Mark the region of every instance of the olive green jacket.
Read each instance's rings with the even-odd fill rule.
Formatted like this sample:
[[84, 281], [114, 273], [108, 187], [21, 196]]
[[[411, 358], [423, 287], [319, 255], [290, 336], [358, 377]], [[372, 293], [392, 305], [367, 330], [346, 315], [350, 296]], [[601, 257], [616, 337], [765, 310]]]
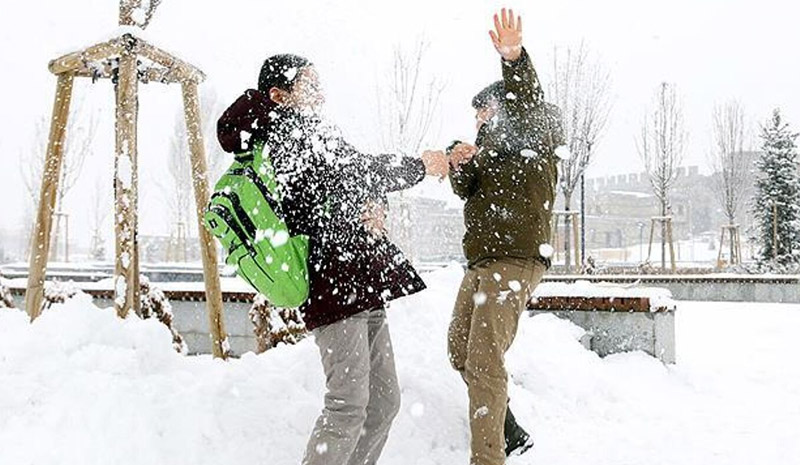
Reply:
[[480, 149], [472, 160], [449, 174], [454, 193], [466, 201], [464, 212], [466, 231], [463, 241], [464, 252], [471, 266], [488, 259], [508, 257], [537, 260], [550, 265], [551, 220], [558, 177], [558, 160], [555, 154], [556, 147], [564, 144], [563, 126], [558, 108], [544, 101], [544, 95], [536, 73], [527, 52], [523, 50], [521, 57], [514, 62], [502, 61], [503, 82], [507, 93], [501, 100], [499, 114], [479, 130], [475, 145]]

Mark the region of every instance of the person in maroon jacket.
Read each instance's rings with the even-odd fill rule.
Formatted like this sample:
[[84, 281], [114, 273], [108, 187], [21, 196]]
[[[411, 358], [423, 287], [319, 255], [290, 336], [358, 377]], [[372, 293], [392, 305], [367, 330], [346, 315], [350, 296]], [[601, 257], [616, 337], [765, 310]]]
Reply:
[[264, 152], [275, 170], [283, 214], [292, 235], [303, 234], [310, 238], [309, 268], [310, 297], [300, 310], [318, 345], [327, 382], [325, 405], [310, 438], [303, 463], [310, 465], [367, 465], [376, 463], [386, 441], [391, 424], [399, 409], [400, 395], [385, 310], [389, 301], [424, 290], [425, 285], [404, 255], [385, 235], [382, 207], [387, 193], [412, 187], [428, 174], [443, 177], [448, 174], [448, 160], [443, 152], [426, 151], [421, 158], [388, 155], [374, 156], [361, 153], [345, 140], [337, 129], [319, 115], [324, 98], [315, 69], [306, 59], [293, 55], [276, 55], [266, 60], [260, 73], [258, 90], [249, 90], [224, 113], [218, 124], [218, 136], [224, 150], [234, 153], [249, 152], [258, 141], [265, 143]]

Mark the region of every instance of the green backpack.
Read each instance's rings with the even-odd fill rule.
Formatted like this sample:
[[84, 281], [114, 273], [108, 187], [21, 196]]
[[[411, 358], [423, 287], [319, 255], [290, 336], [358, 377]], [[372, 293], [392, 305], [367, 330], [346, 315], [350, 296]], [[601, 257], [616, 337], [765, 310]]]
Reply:
[[308, 263], [308, 237], [302, 235], [291, 237], [287, 226], [283, 218], [274, 171], [268, 158], [263, 155], [264, 146], [261, 142], [251, 152], [238, 155], [236, 160], [217, 183], [204, 216], [205, 227], [220, 241], [227, 251], [226, 263], [236, 268], [237, 274], [263, 295], [276, 307], [289, 308], [300, 307], [307, 299], [309, 294]]

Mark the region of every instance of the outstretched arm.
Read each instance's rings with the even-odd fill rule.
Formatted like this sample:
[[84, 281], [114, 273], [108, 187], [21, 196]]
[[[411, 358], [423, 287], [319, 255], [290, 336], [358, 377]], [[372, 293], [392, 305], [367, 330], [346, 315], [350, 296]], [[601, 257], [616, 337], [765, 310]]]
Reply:
[[537, 105], [544, 101], [543, 91], [536, 72], [528, 54], [522, 45], [522, 20], [520, 16], [515, 16], [513, 10], [507, 10], [503, 8], [500, 15], [494, 14], [494, 30], [489, 32], [493, 44], [503, 60], [502, 72], [505, 86], [509, 93], [505, 98], [509, 104]]
[[341, 141], [344, 157], [356, 162], [347, 164], [353, 171], [352, 175], [363, 177], [366, 187], [370, 190], [381, 194], [403, 190], [412, 187], [422, 181], [426, 175], [436, 176], [443, 178], [447, 176], [449, 168], [446, 155], [443, 151], [425, 151], [420, 158], [387, 154], [377, 155], [370, 155], [361, 153], [345, 141]]

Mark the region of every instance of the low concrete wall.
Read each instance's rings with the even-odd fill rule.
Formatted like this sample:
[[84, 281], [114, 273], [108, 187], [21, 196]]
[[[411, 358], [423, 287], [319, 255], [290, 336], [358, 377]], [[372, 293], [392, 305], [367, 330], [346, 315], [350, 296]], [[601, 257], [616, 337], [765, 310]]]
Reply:
[[586, 331], [588, 335], [581, 342], [586, 348], [595, 352], [602, 357], [616, 353], [640, 350], [660, 360], [664, 363], [672, 364], [676, 362], [675, 329], [675, 311], [669, 311], [652, 313], [640, 312], [572, 311], [531, 310], [532, 315], [548, 313], [572, 322]]
[[695, 277], [667, 276], [597, 276], [547, 276], [544, 281], [557, 282], [573, 282], [577, 280], [587, 280], [593, 282], [606, 282], [623, 285], [640, 283], [644, 286], [665, 288], [671, 291], [674, 299], [687, 301], [720, 301], [743, 302], [786, 303], [800, 303], [800, 277], [795, 276], [779, 277], [741, 276], [729, 277], [699, 276]]

